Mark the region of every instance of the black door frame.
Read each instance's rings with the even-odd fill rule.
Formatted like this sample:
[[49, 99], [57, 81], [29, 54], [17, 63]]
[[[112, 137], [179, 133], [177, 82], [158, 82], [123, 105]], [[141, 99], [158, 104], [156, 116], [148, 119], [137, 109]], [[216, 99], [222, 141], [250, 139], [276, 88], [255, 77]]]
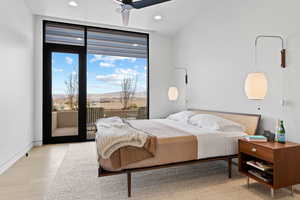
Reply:
[[[146, 36], [147, 40], [147, 118], [150, 119], [150, 59], [149, 61], [150, 54], [149, 50], [150, 46], [149, 41], [149, 34], [139, 32], [129, 31], [114, 29], [83, 25], [62, 22], [43, 20], [43, 87], [43, 144], [65, 143], [72, 142], [79, 142], [92, 141], [95, 139], [87, 139], [86, 117], [87, 111], [86, 107], [87, 95], [87, 29], [92, 28], [105, 30], [118, 31], [120, 32], [137, 34]], [[78, 136], [73, 136], [51, 137], [52, 133], [52, 114], [51, 116], [52, 108], [52, 82], [51, 59], [50, 61], [46, 59], [51, 49], [55, 49], [57, 47], [59, 50], [59, 52], [63, 51], [67, 53], [74, 53], [74, 50], [77, 49], [80, 55], [81, 60], [79, 63], [79, 102], [78, 125], [79, 129]], [[57, 44], [46, 43], [46, 23], [52, 23], [70, 25], [76, 27], [84, 28], [84, 46], [71, 45]]]
[[[84, 46], [80, 46], [57, 44], [48, 44], [44, 46], [44, 59], [43, 82], [43, 136], [43, 143], [46, 144], [68, 142], [75, 142], [86, 141], [86, 106], [86, 88], [86, 70], [85, 66], [86, 58], [86, 51]], [[71, 53], [78, 54], [79, 58], [79, 64], [78, 68], [79, 78], [79, 86], [78, 90], [79, 94], [78, 101], [79, 99], [78, 122], [78, 135], [74, 136], [64, 136], [52, 137], [52, 61], [51, 57], [52, 52]]]

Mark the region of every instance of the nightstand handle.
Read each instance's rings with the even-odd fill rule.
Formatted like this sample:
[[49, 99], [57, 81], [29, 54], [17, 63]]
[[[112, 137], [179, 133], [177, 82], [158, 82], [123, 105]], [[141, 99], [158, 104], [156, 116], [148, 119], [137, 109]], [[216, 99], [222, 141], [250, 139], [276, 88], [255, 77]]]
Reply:
[[256, 152], [257, 151], [256, 148], [253, 147], [252, 150], [252, 152]]

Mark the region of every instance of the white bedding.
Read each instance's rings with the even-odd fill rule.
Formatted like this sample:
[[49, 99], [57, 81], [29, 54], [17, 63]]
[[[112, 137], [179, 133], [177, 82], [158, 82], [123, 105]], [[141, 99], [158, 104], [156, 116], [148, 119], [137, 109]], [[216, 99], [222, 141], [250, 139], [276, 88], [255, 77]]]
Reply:
[[167, 125], [181, 130], [189, 133], [196, 136], [198, 141], [198, 159], [221, 156], [232, 155], [238, 153], [238, 139], [248, 134], [241, 132], [228, 132], [218, 131], [207, 129], [197, 127], [186, 123], [165, 119], [155, 119], [153, 120]]

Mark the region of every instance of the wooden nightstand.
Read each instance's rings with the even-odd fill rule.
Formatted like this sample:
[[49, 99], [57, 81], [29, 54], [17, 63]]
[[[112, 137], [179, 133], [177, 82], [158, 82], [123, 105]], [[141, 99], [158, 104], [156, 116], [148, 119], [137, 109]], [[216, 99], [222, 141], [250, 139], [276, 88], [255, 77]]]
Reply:
[[[293, 195], [293, 185], [300, 184], [300, 144], [289, 142], [283, 144], [275, 142], [250, 142], [240, 138], [239, 143], [239, 172], [247, 176], [247, 182], [249, 187], [249, 178], [253, 179], [271, 188], [271, 196], [274, 197], [274, 190], [285, 187], [290, 187], [292, 193]], [[249, 161], [265, 164], [269, 169], [265, 171], [254, 166], [249, 164]]]

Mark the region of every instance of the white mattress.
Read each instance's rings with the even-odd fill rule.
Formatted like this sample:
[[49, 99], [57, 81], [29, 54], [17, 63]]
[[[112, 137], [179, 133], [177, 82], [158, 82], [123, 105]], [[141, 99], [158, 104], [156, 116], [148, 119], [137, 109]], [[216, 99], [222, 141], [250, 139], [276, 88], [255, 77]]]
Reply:
[[238, 139], [248, 134], [241, 132], [225, 132], [207, 129], [201, 128], [185, 123], [175, 121], [166, 119], [155, 119], [153, 120], [181, 130], [189, 133], [196, 136], [198, 141], [198, 159], [221, 156], [233, 155], [238, 153]]

